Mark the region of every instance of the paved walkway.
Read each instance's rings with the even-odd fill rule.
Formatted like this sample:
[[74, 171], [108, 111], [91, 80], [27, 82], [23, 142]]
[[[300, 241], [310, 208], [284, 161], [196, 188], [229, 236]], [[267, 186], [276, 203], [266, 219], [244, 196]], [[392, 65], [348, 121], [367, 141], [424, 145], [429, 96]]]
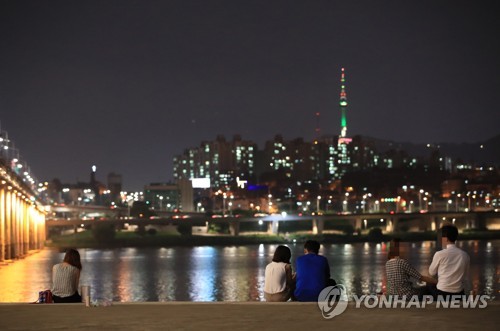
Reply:
[[434, 304], [422, 309], [356, 309], [352, 303], [343, 314], [328, 320], [324, 319], [315, 303], [292, 303], [232, 302], [208, 303], [176, 302], [154, 303], [116, 303], [109, 307], [86, 307], [82, 304], [0, 304], [0, 330], [215, 330], [219, 331], [226, 330], [236, 331], [243, 330], [295, 330], [306, 331], [329, 330], [402, 330], [406, 331], [417, 330], [478, 330], [482, 331], [497, 330], [500, 323], [500, 301], [490, 302], [486, 309], [437, 309]]

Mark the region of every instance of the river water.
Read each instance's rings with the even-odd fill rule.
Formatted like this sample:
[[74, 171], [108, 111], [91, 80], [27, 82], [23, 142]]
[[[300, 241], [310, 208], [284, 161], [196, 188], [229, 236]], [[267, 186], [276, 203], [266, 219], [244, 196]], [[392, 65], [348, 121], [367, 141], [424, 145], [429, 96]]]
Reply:
[[[271, 261], [276, 245], [251, 245], [247, 246], [219, 247], [206, 246], [194, 247], [98, 249], [80, 249], [83, 268], [79, 285], [90, 285], [92, 299], [128, 302], [135, 301], [263, 301], [264, 271], [267, 264]], [[361, 243], [357, 244], [325, 244], [319, 253], [327, 257], [330, 263], [332, 277], [339, 283], [344, 284], [350, 294], [372, 294], [381, 292], [385, 284], [385, 266], [388, 248], [386, 244]], [[36, 300], [38, 291], [49, 288], [51, 283], [51, 267], [62, 260], [64, 254], [55, 250], [45, 249], [24, 259], [0, 266], [0, 302], [28, 302]], [[487, 294], [498, 300], [500, 296], [500, 240], [470, 241], [461, 242], [457, 245], [468, 252], [471, 258], [471, 276], [473, 289], [480, 294]], [[409, 244], [406, 257], [413, 266], [422, 273], [426, 274], [435, 249], [435, 242], [418, 242]], [[303, 247], [299, 244], [291, 244], [293, 266], [297, 257], [303, 254]]]

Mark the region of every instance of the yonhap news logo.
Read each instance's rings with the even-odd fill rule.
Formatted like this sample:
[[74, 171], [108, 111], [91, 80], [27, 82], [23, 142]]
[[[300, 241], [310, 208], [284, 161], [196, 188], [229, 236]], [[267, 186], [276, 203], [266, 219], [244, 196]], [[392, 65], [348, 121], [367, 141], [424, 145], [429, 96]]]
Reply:
[[[437, 309], [443, 308], [448, 309], [482, 309], [487, 307], [491, 297], [487, 295], [453, 295], [445, 296], [439, 295], [435, 298], [429, 295], [424, 295], [422, 298], [417, 295], [408, 296], [404, 295], [360, 295], [362, 296], [352, 295], [353, 302], [352, 308], [382, 308], [405, 309], [414, 308], [423, 309], [430, 304], [434, 304]], [[347, 291], [344, 285], [338, 284], [334, 286], [329, 286], [322, 290], [318, 297], [318, 306], [322, 314], [325, 319], [330, 319], [341, 314], [347, 309], [348, 303]]]
[[318, 305], [322, 313], [322, 316], [326, 319], [330, 319], [343, 313], [346, 309], [348, 304], [347, 297], [347, 291], [344, 285], [338, 284], [334, 286], [329, 286], [323, 289], [320, 293], [318, 297]]

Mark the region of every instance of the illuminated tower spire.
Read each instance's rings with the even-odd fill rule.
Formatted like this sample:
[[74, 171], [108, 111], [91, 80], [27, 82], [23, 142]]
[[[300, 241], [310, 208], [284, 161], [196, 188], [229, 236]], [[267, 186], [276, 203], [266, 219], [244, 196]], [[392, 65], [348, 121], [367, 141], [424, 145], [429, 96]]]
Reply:
[[341, 86], [340, 99], [339, 103], [341, 112], [341, 137], [346, 137], [347, 135], [347, 120], [346, 116], [347, 104], [347, 100], [345, 88], [345, 71], [343, 67], [341, 70]]

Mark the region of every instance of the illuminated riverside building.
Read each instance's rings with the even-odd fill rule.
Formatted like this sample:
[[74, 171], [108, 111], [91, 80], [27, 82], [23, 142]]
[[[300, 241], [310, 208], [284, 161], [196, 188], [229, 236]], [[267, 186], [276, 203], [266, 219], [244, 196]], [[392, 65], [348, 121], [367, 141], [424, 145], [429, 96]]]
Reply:
[[379, 158], [371, 141], [364, 139], [360, 136], [354, 136], [352, 139], [350, 149], [352, 170], [360, 170], [369, 169], [374, 167], [379, 166]]
[[237, 178], [244, 179], [255, 179], [255, 154], [257, 150], [257, 146], [254, 142], [242, 140], [241, 136], [238, 135], [234, 136], [232, 141], [227, 141], [224, 136], [218, 135], [215, 141], [205, 141], [201, 143], [200, 147], [186, 149], [183, 154], [174, 157], [174, 162], [173, 171], [175, 180], [198, 178], [210, 178], [211, 186], [216, 188], [235, 184]]
[[301, 138], [285, 141], [281, 135], [276, 135], [273, 140], [266, 141], [263, 154], [264, 156], [264, 171], [284, 171], [286, 177], [299, 181], [315, 179], [316, 168], [317, 164], [316, 159], [316, 155], [313, 144], [305, 141]]
[[[95, 165], [91, 167], [90, 182], [62, 183], [57, 179], [53, 180], [47, 185], [48, 197], [51, 203], [61, 203], [69, 205], [108, 205], [118, 199], [119, 193], [113, 198], [112, 191], [96, 179], [97, 168]], [[121, 188], [121, 175], [110, 174], [116, 183], [120, 183], [120, 185], [112, 186], [113, 190], [119, 189]], [[110, 177], [108, 177], [109, 182]]]
[[[181, 191], [178, 185], [170, 183], [152, 183], [144, 187], [144, 200], [150, 207], [156, 211], [173, 211], [181, 208]], [[192, 211], [191, 209], [184, 211]], [[192, 199], [192, 193], [191, 196]]]
[[337, 136], [322, 136], [314, 141], [315, 162], [314, 175], [314, 179], [326, 182], [331, 182], [335, 177], [338, 172], [337, 160], [338, 156], [338, 150], [337, 146], [338, 138]]
[[110, 206], [122, 203], [122, 175], [111, 172], [107, 177], [107, 186], [101, 182], [97, 180], [97, 168], [95, 165], [91, 167], [90, 178], [89, 182], [63, 183], [57, 178], [49, 182], [45, 182], [38, 190], [42, 196], [45, 196], [45, 200], [50, 204], [83, 205], [93, 205]]

